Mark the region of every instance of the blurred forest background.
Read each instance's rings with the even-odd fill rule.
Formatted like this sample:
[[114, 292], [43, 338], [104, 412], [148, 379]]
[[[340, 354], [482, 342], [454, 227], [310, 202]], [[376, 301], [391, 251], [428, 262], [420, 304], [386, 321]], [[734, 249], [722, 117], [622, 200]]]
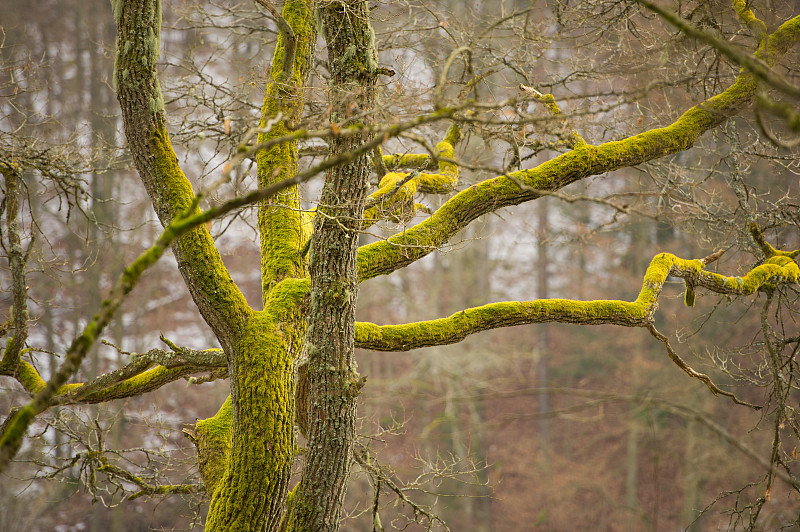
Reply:
[[[760, 413], [715, 396], [672, 363], [661, 345], [644, 330], [605, 326], [534, 325], [480, 333], [456, 345], [395, 354], [359, 352], [360, 373], [369, 377], [361, 407], [363, 442], [376, 460], [393, 471], [386, 483], [442, 518], [452, 530], [645, 531], [733, 529], [747, 525], [750, 506], [767, 492], [757, 529], [774, 530], [798, 520], [800, 498], [782, 482], [765, 483], [774, 430], [769, 407]], [[436, 318], [491, 301], [567, 298], [635, 299], [650, 258], [661, 251], [695, 259], [726, 248], [717, 270], [732, 276], [747, 270], [758, 259], [746, 228], [751, 219], [797, 221], [798, 153], [763, 141], [750, 112], [706, 135], [695, 149], [654, 163], [577, 183], [561, 194], [484, 218], [442, 250], [404, 270], [362, 284], [358, 316], [381, 325]], [[26, 246], [35, 233], [28, 265], [32, 316], [29, 358], [45, 375], [99, 302], [122, 266], [151, 244], [160, 229], [125, 151], [118, 107], [111, 80], [116, 35], [108, 0], [5, 0], [0, 5], [0, 151], [26, 150], [47, 168], [73, 161], [56, 181], [43, 172], [26, 175]], [[457, 46], [472, 46], [470, 66], [457, 57], [443, 91], [489, 103], [518, 95], [520, 83], [554, 94], [570, 124], [590, 142], [611, 141], [668, 122], [689, 106], [728, 86], [738, 70], [711, 47], [687, 38], [632, 2], [542, 2], [461, 0], [374, 2], [373, 15], [381, 64], [397, 71], [381, 88], [383, 120], [403, 119], [430, 105], [444, 61]], [[49, 410], [0, 484], [0, 531], [198, 530], [203, 494], [123, 500], [131, 489], [119, 475], [109, 479], [89, 454], [102, 453], [119, 466], [154, 483], [189, 483], [197, 474], [194, 448], [181, 432], [183, 425], [214, 414], [229, 391], [224, 381], [173, 383], [147, 395], [96, 406]], [[213, 181], [245, 131], [257, 124], [268, 64], [276, 37], [275, 21], [254, 2], [164, 0], [162, 78], [173, 140], [186, 173], [198, 185]], [[693, 309], [683, 305], [683, 281], [668, 284], [656, 320], [690, 365], [754, 404], [768, 402], [758, 297], [736, 300], [700, 293]], [[196, 350], [218, 346], [196, 312], [171, 258], [148, 271], [77, 378], [84, 381], [116, 367], [131, 354], [162, 346], [159, 336]], [[514, 113], [547, 113], [527, 102], [522, 109], [496, 108], [496, 121], [471, 128], [455, 154], [463, 164], [460, 187], [550, 157], [564, 144], [559, 132], [512, 125]], [[260, 299], [258, 247], [250, 209], [212, 224], [227, 266], [253, 305]], [[751, 44], [727, 1], [681, 2], [681, 15], [743, 45]], [[350, 488], [343, 530], [370, 531], [374, 486], [357, 470]], [[383, 526], [401, 529], [416, 509], [385, 489], [381, 496]], [[435, 144], [448, 124], [437, 124], [392, 142], [387, 152], [419, 152], [417, 141]], [[796, 13], [798, 2], [753, 2], [770, 27]], [[0, 384], [0, 412], [22, 403], [22, 388], [4, 379]], [[792, 230], [766, 230], [769, 241], [785, 250], [800, 247], [796, 224]], [[0, 322], [10, 317], [10, 277], [4, 260], [0, 273]], [[252, 188], [254, 169], [242, 165], [226, 195]], [[788, 336], [797, 334], [797, 306], [787, 306], [781, 316]], [[325, 111], [325, 98], [311, 90], [309, 120]], [[361, 237], [365, 243], [392, 233], [377, 227]], [[322, 143], [305, 146], [308, 162], [321, 155]], [[797, 448], [786, 442], [782, 451], [790, 461]], [[324, 87], [324, 64], [312, 84]], [[800, 64], [797, 51], [785, 63]]]

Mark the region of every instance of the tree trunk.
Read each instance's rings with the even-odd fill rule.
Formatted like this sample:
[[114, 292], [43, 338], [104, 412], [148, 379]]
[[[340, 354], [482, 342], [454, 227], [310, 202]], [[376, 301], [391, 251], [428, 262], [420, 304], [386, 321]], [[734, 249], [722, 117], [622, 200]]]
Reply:
[[[311, 304], [306, 344], [308, 358], [309, 404], [309, 427], [307, 460], [291, 509], [289, 529], [318, 532], [338, 530], [347, 480], [351, 464], [355, 435], [356, 399], [363, 382], [357, 373], [354, 352], [355, 309], [358, 287], [356, 255], [358, 247], [358, 229], [363, 215], [371, 167], [368, 157], [362, 156], [332, 170], [327, 174], [316, 216], [310, 250]], [[367, 4], [362, 0], [343, 0], [322, 3], [319, 9], [328, 49], [328, 67], [331, 74], [330, 87], [331, 121], [346, 128], [354, 118], [368, 121], [373, 109], [377, 59]], [[332, 156], [352, 152], [366, 139], [356, 136], [332, 139], [330, 150]]]

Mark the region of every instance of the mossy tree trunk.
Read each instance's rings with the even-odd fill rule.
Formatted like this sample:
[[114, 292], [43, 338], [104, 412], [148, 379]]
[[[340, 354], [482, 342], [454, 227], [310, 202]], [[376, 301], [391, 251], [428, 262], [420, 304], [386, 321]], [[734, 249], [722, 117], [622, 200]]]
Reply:
[[[201, 468], [211, 500], [206, 529], [232, 531], [277, 530], [282, 517], [294, 453], [293, 366], [302, 339], [307, 282], [294, 278], [305, 274], [297, 257], [302, 234], [281, 234], [286, 227], [300, 227], [266, 207], [261, 209], [260, 226], [269, 256], [286, 260], [261, 263], [265, 289], [263, 311], [252, 310], [228, 273], [206, 227], [201, 227], [178, 239], [173, 248], [181, 273], [199, 310], [219, 340], [227, 356], [232, 400], [213, 418], [197, 424], [195, 433]], [[161, 8], [159, 0], [120, 0], [112, 3], [118, 24], [116, 83], [125, 125], [125, 133], [138, 171], [164, 226], [187, 209], [195, 197], [191, 186], [179, 167], [166, 130], [163, 103], [155, 69], [160, 43]], [[286, 70], [276, 61], [264, 106], [266, 114], [284, 113], [286, 123], [297, 119], [303, 109], [298, 87], [303, 85], [309, 69], [295, 68], [292, 77], [283, 76]], [[310, 3], [301, 0], [285, 3], [284, 16], [297, 24], [294, 36], [301, 41], [292, 60], [298, 63], [311, 57], [315, 38]], [[262, 174], [279, 180], [281, 176], [266, 170], [274, 164], [291, 173], [296, 169], [296, 147], [284, 145], [278, 154], [267, 152], [259, 159]], [[293, 207], [296, 190], [276, 198], [276, 202]], [[276, 251], [268, 245], [276, 240], [293, 249]], [[283, 43], [279, 43], [276, 57], [281, 57]], [[279, 124], [278, 132], [287, 125]]]
[[[291, 511], [289, 530], [322, 532], [338, 530], [344, 495], [351, 464], [355, 437], [356, 399], [363, 382], [359, 378], [354, 357], [355, 313], [358, 285], [357, 267], [358, 231], [361, 226], [372, 167], [367, 156], [360, 156], [346, 164], [331, 169], [326, 177], [315, 219], [309, 259], [311, 286], [311, 303], [306, 344], [308, 359], [308, 444], [307, 459]], [[320, 2], [319, 13], [328, 49], [328, 57], [331, 121], [341, 127], [352, 125], [353, 120], [369, 120], [374, 104], [377, 59], [367, 3], [362, 0]], [[356, 135], [348, 137], [334, 137], [330, 143], [330, 156], [351, 153], [367, 139]]]

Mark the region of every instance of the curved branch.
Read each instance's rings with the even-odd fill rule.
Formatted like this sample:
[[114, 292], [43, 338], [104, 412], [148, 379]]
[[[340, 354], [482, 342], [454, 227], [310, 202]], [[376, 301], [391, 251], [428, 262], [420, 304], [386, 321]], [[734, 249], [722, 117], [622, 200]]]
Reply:
[[757, 18], [750, 8], [750, 2], [746, 0], [732, 0], [732, 6], [736, 12], [741, 21], [744, 22], [761, 44], [767, 36], [767, 29], [765, 24], [761, 19]]
[[[669, 126], [658, 128], [618, 141], [612, 141], [596, 146], [584, 144], [534, 168], [515, 172], [478, 183], [454, 196], [423, 222], [383, 241], [362, 246], [359, 250], [359, 280], [364, 280], [400, 269], [436, 250], [471, 222], [482, 215], [538, 198], [538, 191], [555, 191], [584, 178], [639, 164], [689, 149], [703, 133], [721, 124], [752, 103], [757, 87], [756, 79], [751, 72], [741, 72], [733, 85], [721, 93], [689, 109]], [[800, 17], [796, 17], [782, 25], [768, 38], [765, 55], [768, 64], [774, 64], [793, 45], [800, 39]]]
[[[554, 117], [562, 116], [562, 113], [552, 94], [543, 94], [538, 91], [534, 87], [530, 87], [520, 83], [519, 88], [523, 91], [531, 96], [536, 102], [543, 104]], [[562, 126], [569, 131], [571, 138], [568, 142], [568, 147], [572, 148], [578, 144], [585, 144], [585, 141], [575, 128], [570, 127], [566, 119], [564, 120]]]
[[559, 299], [546, 299], [522, 302], [499, 302], [464, 310], [446, 318], [399, 325], [378, 325], [362, 322], [356, 323], [356, 347], [378, 351], [406, 351], [423, 347], [451, 344], [462, 340], [467, 336], [481, 331], [510, 326], [549, 322], [570, 323], [587, 325], [612, 324], [633, 327], [648, 327], [652, 322], [664, 283], [669, 275], [685, 279], [695, 286], [703, 287], [715, 293], [737, 295], [750, 295], [766, 285], [774, 283], [799, 283], [800, 273], [797, 264], [787, 257], [776, 258], [772, 262], [755, 267], [745, 277], [727, 277], [704, 269], [705, 263], [701, 260], [686, 260], [667, 253], [662, 253], [653, 258], [645, 274], [641, 291], [635, 301], [606, 300], [582, 301]]
[[793, 258], [800, 255], [800, 249], [791, 251], [787, 251], [779, 250], [775, 248], [765, 240], [763, 233], [756, 223], [752, 223], [749, 227], [750, 234], [755, 242], [759, 247], [766, 257], [767, 259], [778, 256]]

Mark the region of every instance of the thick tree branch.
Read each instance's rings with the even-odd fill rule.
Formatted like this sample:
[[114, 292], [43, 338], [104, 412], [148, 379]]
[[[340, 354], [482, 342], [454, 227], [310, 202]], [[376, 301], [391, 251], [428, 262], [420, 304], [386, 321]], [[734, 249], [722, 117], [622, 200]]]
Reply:
[[[721, 124], [752, 103], [757, 87], [756, 78], [749, 72], [742, 72], [730, 88], [689, 109], [671, 125], [650, 130], [623, 140], [608, 142], [597, 146], [585, 144], [531, 169], [522, 170], [481, 182], [457, 194], [437, 210], [430, 218], [383, 241], [362, 246], [359, 251], [359, 279], [363, 280], [393, 272], [427, 255], [440, 247], [471, 222], [484, 214], [538, 198], [536, 190], [555, 191], [584, 178], [639, 164], [689, 149], [703, 133]], [[800, 38], [800, 17], [796, 17], [781, 25], [767, 40], [765, 59], [769, 65], [775, 64]]]
[[[260, 125], [264, 130], [259, 133], [255, 150], [258, 169], [257, 176], [260, 189], [293, 177], [298, 173], [298, 154], [297, 137], [266, 147], [269, 142], [285, 137], [291, 137], [302, 118], [305, 101], [303, 90], [307, 82], [313, 60], [316, 32], [312, 11], [313, 5], [307, 0], [285, 0], [281, 14], [267, 1], [256, 0], [269, 9], [278, 22], [280, 32], [272, 60], [268, 82], [262, 106]], [[266, 299], [269, 289], [286, 277], [300, 278], [307, 275], [307, 265], [299, 249], [309, 236], [302, 214], [298, 187], [293, 187], [284, 191], [269, 202], [262, 202], [259, 206], [258, 223], [261, 253], [262, 298]], [[276, 117], [282, 117], [269, 131], [264, 127]]]
[[[162, 225], [169, 226], [173, 219], [185, 212], [195, 200], [191, 185], [181, 169], [170, 142], [166, 127], [163, 99], [156, 72], [156, 66], [160, 51], [161, 3], [156, 0], [114, 0], [112, 4], [118, 28], [115, 81], [123, 118], [126, 139], [139, 175], [149, 194]], [[243, 325], [250, 310], [244, 297], [231, 278], [207, 229], [201, 226], [181, 237], [173, 247], [180, 271], [198, 308], [224, 347], [228, 347]]]
[[716, 260], [717, 253], [700, 260], [685, 260], [670, 254], [663, 253], [655, 256], [647, 270], [639, 296], [632, 302], [613, 300], [579, 301], [560, 299], [543, 299], [525, 302], [503, 302], [467, 309], [442, 319], [399, 325], [378, 325], [362, 322], [356, 324], [356, 347], [379, 351], [406, 351], [417, 348], [450, 344], [461, 341], [467, 336], [481, 331], [504, 327], [547, 322], [570, 323], [585, 325], [612, 324], [633, 327], [646, 327], [652, 335], [664, 344], [672, 361], [690, 376], [703, 382], [714, 394], [729, 397], [736, 403], [758, 409], [759, 407], [742, 401], [733, 394], [719, 388], [707, 375], [697, 372], [685, 363], [671, 346], [668, 339], [654, 328], [653, 319], [664, 283], [669, 275], [685, 279], [687, 286], [687, 305], [694, 305], [694, 287], [701, 286], [715, 293], [738, 295], [749, 295], [766, 286], [773, 287], [777, 284], [797, 284], [800, 280], [800, 267], [787, 256], [779, 256], [768, 259], [767, 263], [753, 268], [745, 277], [728, 277], [703, 269], [707, 264]]
[[17, 169], [2, 163], [0, 170], [5, 179], [6, 190], [5, 205], [7, 244], [6, 248], [12, 281], [11, 285], [13, 306], [10, 313], [14, 334], [8, 341], [0, 359], [0, 375], [15, 375], [20, 362], [21, 353], [28, 338], [27, 286], [25, 272], [26, 257], [23, 251], [20, 234], [19, 221], [20, 176]]
[[727, 277], [704, 269], [705, 263], [700, 260], [686, 260], [664, 252], [653, 258], [645, 275], [641, 291], [635, 301], [606, 300], [582, 301], [559, 299], [546, 299], [523, 302], [499, 302], [464, 310], [446, 318], [399, 325], [378, 325], [362, 322], [356, 323], [356, 347], [380, 351], [406, 351], [417, 348], [455, 343], [476, 332], [510, 326], [549, 322], [570, 323], [587, 325], [610, 324], [634, 327], [648, 327], [652, 322], [663, 286], [668, 276], [680, 277], [715, 293], [735, 295], [750, 295], [767, 284], [780, 283], [796, 284], [800, 279], [800, 268], [788, 257], [775, 258], [769, 263], [754, 267], [745, 277]]

